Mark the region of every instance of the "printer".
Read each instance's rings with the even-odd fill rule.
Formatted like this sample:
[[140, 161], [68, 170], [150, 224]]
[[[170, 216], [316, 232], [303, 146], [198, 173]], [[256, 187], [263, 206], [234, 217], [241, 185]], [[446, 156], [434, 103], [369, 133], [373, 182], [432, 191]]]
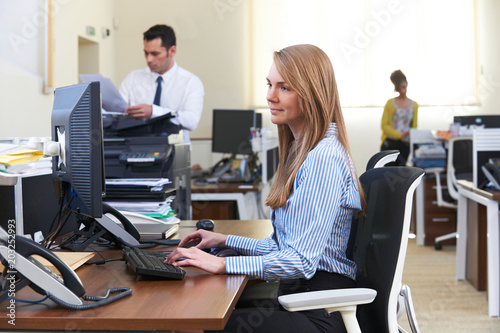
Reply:
[[126, 115], [115, 115], [103, 114], [103, 133], [105, 173], [107, 178], [169, 178], [176, 190], [176, 197], [173, 206], [180, 219], [190, 219], [191, 206], [190, 145], [183, 142], [179, 126], [170, 122], [171, 114], [146, 120], [136, 119]]

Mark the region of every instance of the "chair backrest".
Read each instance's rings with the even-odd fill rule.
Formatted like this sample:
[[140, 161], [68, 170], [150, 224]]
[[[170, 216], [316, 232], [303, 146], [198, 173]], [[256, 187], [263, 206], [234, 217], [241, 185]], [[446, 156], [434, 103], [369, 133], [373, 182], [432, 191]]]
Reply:
[[399, 154], [400, 154], [399, 150], [384, 150], [386, 151], [382, 151], [378, 152], [371, 157], [368, 162], [365, 170], [369, 170], [375, 168], [382, 167], [391, 162], [395, 162], [396, 161]]
[[472, 137], [454, 137], [450, 139], [448, 146], [447, 171], [447, 186], [449, 194], [453, 199], [458, 200], [457, 180], [462, 179], [472, 181], [473, 179], [473, 144]]
[[360, 178], [368, 204], [367, 214], [353, 220], [353, 226], [347, 254], [357, 263], [357, 286], [361, 288], [369, 288], [377, 290], [377, 296], [372, 304], [358, 306], [357, 316], [362, 332], [397, 332], [397, 302], [401, 287], [403, 269], [406, 253], [414, 191], [424, 174], [423, 169], [411, 167], [398, 166], [371, 169], [362, 174]]

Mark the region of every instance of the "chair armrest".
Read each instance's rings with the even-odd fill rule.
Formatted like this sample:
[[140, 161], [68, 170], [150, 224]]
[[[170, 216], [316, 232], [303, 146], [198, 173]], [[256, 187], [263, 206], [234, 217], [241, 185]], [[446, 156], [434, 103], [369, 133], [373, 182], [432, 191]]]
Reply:
[[361, 304], [371, 303], [375, 298], [377, 293], [375, 290], [366, 288], [346, 288], [344, 289], [323, 290], [321, 291], [307, 292], [285, 295], [278, 297], [280, 303], [287, 311], [298, 311], [318, 309], [337, 308], [339, 307], [354, 306]]
[[427, 168], [425, 169], [426, 173], [434, 173], [436, 178], [436, 189], [437, 205], [440, 207], [445, 207], [455, 209], [457, 209], [457, 205], [451, 203], [444, 200], [442, 192], [443, 190], [441, 184], [440, 175], [443, 171], [444, 173], [444, 168]]

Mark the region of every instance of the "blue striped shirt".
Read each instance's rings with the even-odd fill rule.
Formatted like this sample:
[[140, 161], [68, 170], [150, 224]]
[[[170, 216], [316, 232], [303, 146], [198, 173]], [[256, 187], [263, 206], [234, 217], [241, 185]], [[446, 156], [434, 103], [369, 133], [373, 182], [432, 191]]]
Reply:
[[228, 236], [226, 246], [239, 252], [242, 256], [226, 257], [226, 271], [230, 274], [245, 274], [267, 280], [274, 280], [280, 278], [310, 278], [319, 270], [338, 273], [355, 279], [356, 269], [355, 263], [346, 258], [346, 249], [351, 227], [352, 214], [362, 209], [357, 184], [351, 173], [352, 162], [345, 149], [338, 140], [336, 124], [331, 123], [325, 136], [309, 154], [299, 169], [293, 185], [293, 191], [285, 205], [271, 212], [271, 219], [273, 226], [273, 233], [270, 237], [260, 240], [237, 236]]

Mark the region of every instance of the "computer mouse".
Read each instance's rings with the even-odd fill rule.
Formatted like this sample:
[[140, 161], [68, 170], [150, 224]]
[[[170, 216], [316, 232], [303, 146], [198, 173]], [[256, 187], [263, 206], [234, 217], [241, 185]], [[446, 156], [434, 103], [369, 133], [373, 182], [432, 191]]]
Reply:
[[214, 229], [214, 223], [212, 220], [208, 219], [200, 219], [196, 224], [197, 229], [202, 229], [206, 230], [211, 231]]
[[[193, 242], [186, 244], [182, 247], [187, 248], [194, 247], [198, 245], [200, 243], [198, 242]], [[209, 248], [202, 248], [201, 250], [205, 252], [210, 253], [211, 249]]]

